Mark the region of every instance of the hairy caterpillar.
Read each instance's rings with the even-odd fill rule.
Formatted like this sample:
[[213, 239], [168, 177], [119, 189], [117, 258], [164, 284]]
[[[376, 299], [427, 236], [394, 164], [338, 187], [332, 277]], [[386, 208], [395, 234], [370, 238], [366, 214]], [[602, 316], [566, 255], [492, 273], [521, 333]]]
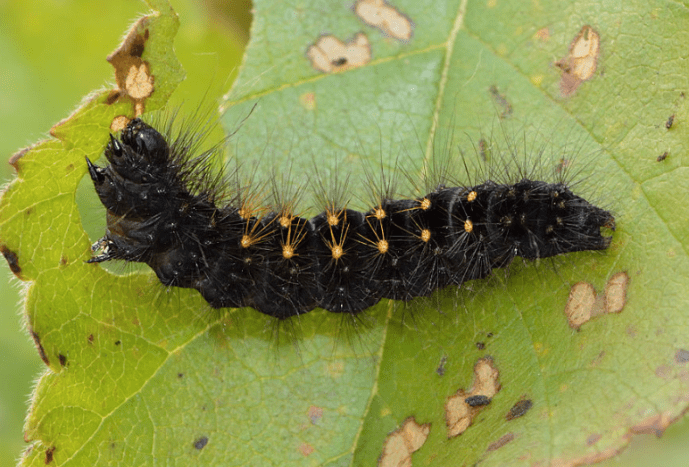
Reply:
[[118, 139], [112, 136], [104, 152], [109, 164], [98, 168], [87, 158], [89, 173], [102, 203], [107, 209], [107, 234], [92, 247], [102, 253], [88, 260], [93, 263], [119, 259], [149, 264], [164, 285], [197, 289], [213, 308], [250, 306], [267, 315], [282, 319], [308, 312], [317, 307], [336, 313], [358, 313], [385, 298], [404, 301], [430, 294], [438, 289], [489, 276], [493, 268], [507, 267], [516, 256], [531, 260], [577, 251], [606, 249], [612, 239], [601, 235], [601, 227], [614, 228], [614, 216], [571, 192], [565, 184], [523, 179], [514, 184], [503, 184], [490, 180], [475, 186], [439, 187], [419, 199], [393, 199], [383, 195], [368, 212], [360, 212], [332, 203], [310, 220], [296, 215], [289, 206], [263, 213], [236, 197], [224, 206], [217, 195], [218, 177], [210, 181], [205, 156], [191, 157], [189, 139], [181, 136], [169, 142], [160, 132], [137, 118], [128, 123]]

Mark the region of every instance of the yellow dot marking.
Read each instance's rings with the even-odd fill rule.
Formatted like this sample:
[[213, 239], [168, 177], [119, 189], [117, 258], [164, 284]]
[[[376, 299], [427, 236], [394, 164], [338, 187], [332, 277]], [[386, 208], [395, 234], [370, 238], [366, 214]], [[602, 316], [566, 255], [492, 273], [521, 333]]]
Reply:
[[430, 200], [427, 198], [423, 198], [420, 202], [420, 206], [422, 210], [426, 210], [430, 209], [432, 204]]
[[423, 229], [421, 232], [421, 233], [420, 237], [423, 242], [427, 242], [429, 241], [431, 237], [431, 233], [429, 229]]
[[466, 220], [464, 223], [464, 229], [467, 233], [471, 233], [473, 230], [473, 222], [470, 220]]
[[477, 192], [475, 191], [471, 191], [467, 196], [467, 201], [472, 202], [477, 198]]
[[283, 258], [288, 259], [290, 259], [295, 256], [294, 246], [290, 245], [284, 245], [282, 250], [282, 254]]
[[254, 240], [248, 235], [243, 235], [243, 236], [240, 243], [243, 248], [247, 248], [251, 246], [254, 242]]
[[327, 217], [327, 221], [330, 226], [337, 226], [339, 223], [339, 213], [337, 214], [333, 213], [329, 213]]
[[331, 249], [333, 259], [337, 260], [341, 258], [344, 254], [344, 251], [341, 245], [334, 245]]
[[283, 215], [278, 218], [278, 222], [283, 228], [287, 228], [290, 226], [291, 222], [291, 216]]
[[378, 248], [379, 253], [383, 254], [387, 253], [389, 248], [389, 244], [388, 241], [383, 239], [384, 240], [379, 240], [376, 244], [377, 250]]
[[381, 208], [383, 207], [378, 207], [374, 209], [373, 214], [376, 219], [381, 220], [385, 218], [386, 217], [386, 213], [384, 209]]

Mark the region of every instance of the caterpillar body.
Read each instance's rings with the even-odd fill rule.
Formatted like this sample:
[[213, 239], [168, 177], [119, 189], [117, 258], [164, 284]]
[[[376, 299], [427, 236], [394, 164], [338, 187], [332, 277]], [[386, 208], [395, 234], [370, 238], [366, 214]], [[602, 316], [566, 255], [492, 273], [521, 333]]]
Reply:
[[607, 249], [612, 238], [601, 234], [603, 226], [614, 230], [614, 216], [571, 192], [564, 182], [550, 183], [525, 178], [510, 185], [489, 180], [474, 186], [439, 187], [417, 199], [394, 199], [383, 195], [367, 213], [329, 203], [320, 215], [308, 219], [296, 215], [288, 205], [262, 214], [239, 201], [222, 204], [217, 192], [218, 178], [209, 175], [206, 156], [191, 157], [188, 137], [169, 140], [158, 131], [138, 118], [129, 122], [119, 137], [112, 136], [104, 151], [109, 164], [100, 168], [86, 158], [91, 179], [107, 213], [106, 235], [93, 245], [93, 252], [101, 251], [88, 262], [101, 262], [116, 259], [149, 264], [163, 285], [196, 289], [213, 308], [250, 307], [280, 320], [308, 312], [317, 307], [336, 313], [358, 313], [385, 298], [403, 301], [430, 294], [437, 289], [487, 277], [493, 269], [507, 267], [516, 256], [531, 260], [579, 251]]

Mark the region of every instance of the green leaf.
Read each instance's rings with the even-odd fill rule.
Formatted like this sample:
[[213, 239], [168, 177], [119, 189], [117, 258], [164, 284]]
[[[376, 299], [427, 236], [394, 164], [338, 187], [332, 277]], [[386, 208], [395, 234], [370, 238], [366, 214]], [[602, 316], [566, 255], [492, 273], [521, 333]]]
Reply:
[[[52, 132], [56, 138], [34, 147], [16, 162], [19, 178], [7, 189], [0, 204], [0, 243], [31, 285], [27, 302], [28, 321], [51, 369], [38, 382], [27, 424], [27, 436], [34, 444], [22, 463], [28, 465], [152, 465], [161, 462], [183, 465], [376, 465], [388, 435], [411, 416], [419, 424], [430, 424], [427, 437], [412, 457], [413, 465], [575, 465], [613, 456], [635, 432], [661, 431], [687, 409], [687, 324], [681, 299], [687, 280], [687, 210], [676, 193], [684, 187], [681, 152], [688, 147], [685, 130], [687, 76], [680, 57], [687, 38], [687, 9], [679, 4], [572, 4], [448, 3], [430, 1], [393, 3], [414, 25], [410, 40], [395, 40], [363, 22], [349, 5], [313, 1], [292, 5], [255, 1], [255, 18], [245, 63], [225, 105], [227, 126], [233, 128], [256, 107], [230, 142], [232, 157], [256, 171], [258, 180], [289, 172], [292, 184], [305, 186], [304, 204], [316, 208], [317, 181], [347, 180], [352, 205], [366, 203], [366, 172], [380, 166], [420, 182], [422, 170], [457, 142], [471, 159], [482, 135], [501, 143], [503, 132], [527, 150], [547, 146], [549, 161], [571, 162], [570, 152], [556, 152], [574, 146], [573, 170], [589, 180], [600, 200], [615, 211], [618, 228], [606, 253], [579, 252], [551, 265], [514, 264], [508, 275], [438, 294], [430, 307], [426, 301], [407, 311], [386, 301], [368, 311], [354, 338], [344, 330], [351, 321], [317, 310], [298, 319], [299, 349], [275, 343], [275, 323], [251, 309], [212, 311], [194, 290], [164, 290], [150, 272], [118, 276], [88, 263], [90, 240], [84, 231], [74, 195], [85, 172], [83, 156], [99, 157], [114, 116], [134, 114], [130, 101], [107, 106], [108, 92], [98, 95]], [[170, 51], [178, 20], [165, 1], [155, 3], [143, 59], [149, 61], [157, 89], [145, 103], [147, 112], [163, 104], [182, 76]], [[501, 388], [462, 434], [449, 440], [445, 424], [445, 402], [460, 389], [470, 391], [475, 366], [489, 355], [499, 374]], [[360, 31], [368, 40], [373, 59], [363, 65], [328, 75], [310, 66], [307, 49], [325, 33], [347, 41]], [[565, 97], [561, 90], [563, 68], [554, 66], [582, 30], [601, 36], [594, 74]], [[599, 311], [613, 307], [612, 281], [627, 276], [626, 299], [619, 313], [598, 315], [574, 331], [564, 313], [571, 291], [597, 289]], [[522, 416], [508, 420], [511, 407], [528, 398], [534, 406]], [[676, 116], [672, 129], [664, 126], [671, 114]], [[664, 150], [671, 155], [663, 162], [655, 160]]]
[[[410, 416], [419, 424], [431, 423], [430, 436], [412, 458], [414, 465], [541, 465], [576, 465], [611, 457], [625, 445], [633, 432], [660, 432], [686, 410], [687, 328], [681, 297], [687, 282], [687, 215], [680, 198], [665, 192], [672, 186], [687, 188], [682, 176], [682, 153], [688, 146], [686, 132], [664, 126], [671, 114], [687, 116], [687, 77], [680, 59], [689, 19], [685, 5], [633, 2], [620, 9], [612, 2], [595, 5], [585, 2], [524, 4], [505, 2], [391, 2], [414, 22], [413, 37], [407, 42], [396, 41], [367, 26], [345, 7], [326, 15], [319, 1], [277, 8], [256, 2], [257, 14], [244, 66], [227, 104], [229, 127], [256, 106], [238, 133], [233, 156], [244, 165], [264, 167], [269, 157], [268, 175], [288, 173], [296, 185], [313, 185], [313, 166], [326, 182], [347, 177], [353, 204], [366, 197], [366, 163], [381, 164], [387, 169], [400, 164], [409, 178], [422, 180], [422, 168], [444, 151], [444, 142], [462, 139], [463, 150], [472, 157], [482, 136], [515, 138], [518, 157], [539, 165], [524, 152], [545, 148], [547, 160], [569, 159], [574, 148], [573, 171], [594, 187], [595, 198], [616, 213], [618, 227], [611, 249], [604, 254], [579, 253], [557, 263], [555, 268], [514, 265], [505, 283], [475, 283], [461, 291], [456, 301], [444, 300], [440, 316], [433, 309], [417, 310], [422, 322], [404, 328], [388, 322], [371, 385], [371, 398], [363, 408], [361, 430], [347, 446], [354, 451], [354, 465], [374, 465], [387, 435]], [[446, 399], [460, 389], [470, 390], [473, 365], [489, 354], [500, 373], [501, 390], [461, 436], [448, 441], [444, 413]], [[371, 45], [372, 60], [362, 67], [329, 74], [311, 68], [305, 56], [322, 33], [346, 41], [362, 30]], [[629, 278], [624, 306], [620, 314], [599, 316], [573, 331], [564, 314], [570, 292], [597, 289], [599, 301], [619, 278]], [[576, 87], [562, 73], [577, 66], [564, 60], [579, 33], [578, 51], [599, 36], [601, 45], [592, 58], [598, 70]], [[520, 399], [530, 399], [534, 406], [524, 417], [508, 421], [505, 416]], [[286, 17], [303, 26], [287, 40], [274, 40], [288, 23]], [[664, 150], [672, 154], [663, 162], [655, 160]], [[386, 304], [380, 304], [373, 313], [384, 316]], [[319, 462], [338, 464], [325, 454]], [[443, 361], [444, 377], [435, 372]]]

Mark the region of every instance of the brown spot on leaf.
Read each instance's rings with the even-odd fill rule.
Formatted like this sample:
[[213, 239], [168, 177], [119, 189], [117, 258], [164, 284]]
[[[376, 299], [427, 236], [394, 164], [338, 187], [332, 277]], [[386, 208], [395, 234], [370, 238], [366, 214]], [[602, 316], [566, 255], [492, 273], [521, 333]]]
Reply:
[[447, 398], [445, 405], [445, 412], [446, 424], [448, 432], [448, 438], [452, 438], [461, 434], [472, 424], [474, 418], [485, 405], [471, 405], [467, 400], [473, 402], [475, 396], [483, 396], [491, 400], [500, 389], [499, 377], [499, 373], [491, 357], [485, 357], [478, 360], [474, 367], [474, 375], [471, 389], [467, 391], [460, 389], [453, 395]]
[[587, 25], [582, 27], [579, 33], [571, 43], [568, 56], [555, 63], [555, 65], [563, 71], [560, 83], [561, 92], [563, 96], [568, 96], [574, 93], [581, 83], [591, 78], [594, 74], [597, 67], [600, 51], [600, 35], [590, 26]]
[[150, 70], [148, 62], [142, 59], [149, 34], [148, 28], [148, 17], [142, 17], [133, 25], [121, 44], [107, 59], [115, 69], [115, 78], [118, 88], [118, 94], [116, 98], [111, 94], [106, 102], [113, 103], [127, 97], [134, 103], [136, 115], [142, 114], [145, 108], [144, 101], [154, 92], [154, 78]]
[[320, 407], [314, 406], [310, 406], [308, 410], [308, 416], [312, 424], [316, 425], [320, 421], [323, 416], [323, 409]]
[[117, 90], [111, 90], [108, 95], [105, 101], [106, 106], [107, 105], [112, 105], [117, 102], [120, 96], [120, 92]]
[[383, 0], [358, 0], [354, 7], [355, 14], [363, 21], [367, 24], [378, 29], [385, 35], [401, 41], [409, 41], [413, 34], [414, 25], [410, 18], [403, 14], [393, 6]]
[[679, 364], [684, 364], [688, 362], [689, 360], [689, 351], [688, 351], [684, 349], [680, 349], [676, 352], [675, 357], [675, 362]]
[[45, 364], [49, 366], [50, 364], [45, 351], [41, 343], [41, 341], [39, 335], [32, 330], [34, 329], [29, 328], [29, 331], [33, 339], [39, 353], [39, 355]]
[[19, 164], [18, 164], [20, 160], [31, 148], [32, 147], [28, 147], [20, 150], [14, 153], [9, 159], [9, 164], [14, 168], [17, 173], [19, 172]]
[[550, 465], [560, 467], [575, 467], [584, 465], [595, 464], [618, 455], [625, 447], [634, 435], [639, 434], [653, 434], [659, 437], [663, 434], [664, 430], [672, 423], [684, 417], [684, 413], [676, 414], [672, 416], [666, 413], [661, 413], [645, 419], [634, 425], [628, 428], [626, 432], [621, 435], [619, 442], [615, 442], [614, 447], [609, 448], [579, 457], [567, 458], [568, 459], [559, 458], [553, 459]]
[[0, 246], [0, 250], [8, 263], [10, 269], [17, 277], [21, 279], [21, 267], [20, 267], [17, 254], [9, 249], [5, 245]]
[[589, 436], [586, 440], [586, 442], [587, 446], [591, 446], [597, 443], [602, 437], [602, 435], [598, 433], [594, 433]]
[[652, 434], [659, 438], [661, 437], [667, 427], [676, 420], [676, 418], [672, 418], [666, 414], [662, 413], [646, 419], [631, 428], [630, 431], [635, 434]]
[[201, 436], [194, 441], [193, 445], [195, 449], [200, 450], [204, 448], [207, 444], [209, 440], [210, 439], [206, 436]]
[[533, 404], [532, 400], [524, 398], [516, 403], [509, 411], [506, 416], [506, 420], [509, 421], [523, 416], [532, 408]]
[[114, 133], [118, 132], [124, 129], [131, 120], [127, 117], [123, 115], [114, 117], [111, 122], [110, 127], [110, 131]]
[[126, 90], [129, 95], [136, 100], [141, 100], [151, 95], [153, 91], [153, 79], [149, 71], [147, 63], [143, 63], [137, 67], [133, 66], [130, 68], [125, 81]]
[[439, 364], [437, 368], [436, 367], [436, 372], [439, 376], [443, 376], [445, 373], [445, 365], [447, 361], [447, 356], [443, 355], [445, 356], [442, 356]]
[[591, 367], [595, 367], [599, 365], [602, 361], [606, 354], [606, 352], [605, 351], [601, 351], [598, 355], [591, 360], [590, 365]]
[[626, 303], [626, 295], [630, 279], [628, 274], [625, 272], [619, 272], [612, 276], [608, 281], [605, 288], [605, 313], [619, 313], [623, 310]]
[[665, 151], [657, 157], [656, 161], [658, 162], [662, 162], [663, 161], [668, 157], [669, 153], [668, 151]]
[[574, 285], [570, 290], [569, 298], [564, 310], [571, 328], [578, 330], [582, 325], [594, 317], [602, 314], [615, 313], [620, 313], [623, 309], [626, 303], [626, 295], [630, 279], [626, 272], [620, 272], [613, 275], [606, 284], [605, 291], [603, 294], [599, 294], [591, 284], [584, 282], [580, 282]]
[[476, 342], [475, 345], [478, 350], [484, 350], [486, 346], [484, 342]]
[[565, 309], [565, 314], [569, 322], [570, 327], [577, 329], [583, 324], [587, 322], [591, 319], [596, 300], [596, 293], [595, 289], [590, 283], [580, 282], [571, 287], [569, 297]]
[[508, 443], [515, 439], [515, 434], [511, 432], [504, 435], [496, 441], [492, 443], [487, 447], [486, 452], [491, 452], [496, 450], [502, 447]]
[[536, 38], [543, 42], [547, 42], [549, 40], [550, 36], [550, 32], [548, 27], [545, 27], [538, 30], [535, 35]]
[[366, 35], [362, 33], [358, 33], [354, 38], [346, 43], [331, 35], [324, 35], [319, 38], [317, 42], [309, 47], [306, 53], [307, 58], [311, 61], [311, 65], [317, 70], [326, 73], [331, 73], [338, 72], [360, 67], [370, 62], [371, 58], [371, 50], [369, 41]]
[[411, 454], [421, 448], [425, 442], [430, 432], [431, 423], [419, 425], [413, 417], [408, 417], [399, 428], [388, 435], [384, 443], [381, 455], [378, 460], [378, 467], [412, 467]]
[[59, 361], [61, 366], [64, 367], [67, 365], [67, 358], [66, 356], [62, 354], [58, 354]]
[[499, 116], [501, 120], [502, 119], [507, 118], [511, 116], [513, 112], [513, 108], [511, 104], [504, 95], [500, 94], [500, 93], [496, 85], [490, 85], [489, 91], [496, 105], [502, 108], [502, 111]]
[[299, 447], [299, 450], [301, 454], [305, 457], [311, 454], [315, 451], [315, 448], [311, 445], [307, 443], [301, 443]]
[[316, 97], [315, 93], [311, 92], [307, 92], [299, 96], [299, 101], [303, 108], [307, 110], [315, 110], [316, 106]]
[[672, 368], [667, 365], [660, 365], [660, 366], [656, 368], [655, 373], [656, 376], [660, 378], [665, 380], [669, 380], [673, 378], [672, 372]]
[[56, 449], [56, 447], [55, 446], [51, 446], [46, 450], [45, 457], [45, 463], [46, 465], [51, 463], [54, 459], [54, 453]]

